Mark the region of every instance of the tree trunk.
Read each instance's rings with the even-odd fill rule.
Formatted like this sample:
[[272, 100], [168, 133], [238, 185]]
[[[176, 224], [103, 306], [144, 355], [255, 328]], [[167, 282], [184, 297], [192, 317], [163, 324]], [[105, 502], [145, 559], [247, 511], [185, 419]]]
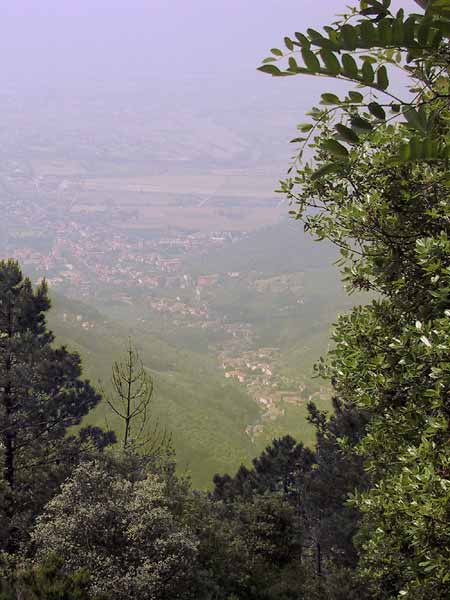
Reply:
[[124, 444], [124, 448], [127, 448], [128, 444], [128, 440], [130, 428], [131, 416], [132, 387], [133, 377], [134, 364], [132, 351], [131, 344], [128, 351], [128, 368], [127, 391], [127, 404], [125, 424]]
[[11, 393], [10, 384], [5, 387], [4, 394], [4, 402], [6, 418], [5, 429], [3, 437], [4, 441], [5, 453], [4, 478], [10, 488], [13, 489], [15, 482], [14, 456], [15, 450], [15, 433], [12, 427]]
[[[5, 377], [3, 393], [3, 405], [5, 413], [5, 418], [3, 438], [5, 451], [4, 478], [11, 490], [15, 487], [15, 440], [16, 434], [14, 430], [13, 419], [13, 415], [14, 409], [13, 404], [11, 374], [13, 362], [10, 346], [7, 349], [4, 366], [5, 373]], [[9, 300], [8, 307], [8, 316], [7, 333], [8, 341], [11, 342], [13, 335], [13, 318], [11, 302]]]
[[320, 542], [317, 542], [316, 549], [317, 555], [316, 553], [317, 563], [317, 575], [320, 577], [322, 574], [322, 564], [321, 547]]

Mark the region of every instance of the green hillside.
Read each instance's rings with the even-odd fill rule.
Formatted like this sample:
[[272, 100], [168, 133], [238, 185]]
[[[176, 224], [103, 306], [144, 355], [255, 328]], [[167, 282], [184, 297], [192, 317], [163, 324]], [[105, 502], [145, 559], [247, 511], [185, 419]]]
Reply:
[[[106, 383], [109, 379], [112, 362], [122, 356], [128, 335], [132, 336], [146, 365], [152, 372], [155, 380], [154, 409], [160, 421], [172, 434], [180, 469], [190, 471], [195, 485], [204, 486], [210, 483], [211, 477], [215, 472], [237, 468], [242, 461], [248, 462], [254, 451], [251, 442], [244, 432], [245, 426], [258, 416], [258, 408], [240, 388], [224, 380], [207, 359], [178, 349], [155, 336], [143, 335], [138, 331], [131, 331], [103, 317], [99, 312], [85, 304], [52, 294], [53, 306], [50, 313], [49, 324], [56, 334], [58, 341], [79, 352], [83, 359], [84, 373], [96, 385], [99, 379]], [[104, 402], [89, 418], [89, 422], [105, 427], [106, 406]], [[109, 423], [113, 428], [118, 425], [113, 418], [109, 418]]]
[[[217, 321], [218, 326], [204, 327], [194, 321], [180, 322], [179, 318], [162, 315], [149, 309], [149, 297], [179, 297], [192, 306], [196, 306], [196, 289], [160, 289], [134, 297], [132, 302], [113, 302], [107, 297], [95, 307], [55, 295], [49, 322], [60, 340], [83, 356], [86, 375], [96, 382], [101, 379], [107, 387], [112, 363], [121, 357], [127, 338], [131, 335], [145, 363], [155, 377], [155, 411], [160, 421], [172, 434], [180, 468], [189, 470], [196, 485], [207, 486], [215, 472], [234, 471], [241, 462], [248, 463], [273, 437], [289, 433], [308, 443], [313, 442], [313, 432], [306, 420], [306, 404], [311, 398], [323, 408], [329, 407], [330, 392], [320, 380], [313, 378], [313, 365], [327, 349], [331, 324], [338, 315], [352, 304], [344, 292], [333, 264], [336, 256], [328, 246], [324, 249], [307, 238], [296, 223], [286, 222], [254, 233], [222, 250], [191, 259], [185, 268], [190, 274], [219, 274], [218, 283], [202, 291], [199, 302], [207, 304], [211, 322]], [[301, 388], [301, 399], [298, 405], [280, 404], [278, 414], [262, 417], [263, 411], [244, 386], [225, 378], [220, 359], [221, 351], [236, 356], [263, 347], [277, 348], [274, 364], [278, 380], [286, 381], [287, 392]], [[252, 330], [251, 340], [238, 342], [226, 332], [226, 326], [240, 323]], [[102, 404], [89, 419], [97, 424], [105, 425], [106, 404]], [[247, 427], [261, 424], [262, 428], [255, 437], [245, 433]], [[119, 426], [110, 415], [109, 425]], [[239, 272], [239, 277], [227, 276], [231, 272]]]

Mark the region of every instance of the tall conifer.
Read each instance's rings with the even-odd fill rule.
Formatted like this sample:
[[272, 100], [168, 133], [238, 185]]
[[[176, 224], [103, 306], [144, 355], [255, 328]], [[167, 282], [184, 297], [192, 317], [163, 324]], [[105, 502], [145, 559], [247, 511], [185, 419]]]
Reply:
[[[0, 426], [1, 448], [0, 459], [6, 497], [4, 501], [4, 512], [12, 527], [17, 527], [15, 520], [18, 514], [24, 511], [31, 513], [48, 498], [58, 479], [56, 473], [61, 470], [61, 462], [71, 460], [67, 452], [79, 448], [72, 438], [65, 437], [69, 427], [79, 424], [84, 416], [100, 402], [100, 397], [87, 381], [81, 380], [81, 361], [79, 355], [70, 352], [64, 347], [54, 348], [54, 335], [47, 330], [45, 313], [51, 308], [45, 281], [34, 290], [29, 279], [24, 277], [16, 261], [0, 261]], [[87, 437], [96, 437], [96, 443], [103, 443], [99, 438], [100, 431], [89, 429]], [[86, 429], [78, 439], [82, 443], [86, 441]]]

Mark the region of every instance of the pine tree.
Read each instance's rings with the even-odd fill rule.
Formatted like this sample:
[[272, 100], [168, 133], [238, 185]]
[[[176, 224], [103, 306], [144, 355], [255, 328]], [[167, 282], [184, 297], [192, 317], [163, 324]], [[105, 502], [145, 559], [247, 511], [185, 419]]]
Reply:
[[2, 463], [4, 516], [9, 520], [11, 532], [22, 526], [16, 521], [21, 512], [34, 513], [37, 504], [44, 503], [58, 483], [58, 474], [63, 468], [62, 461], [72, 461], [73, 456], [68, 455], [68, 451], [79, 452], [81, 446], [89, 440], [94, 440], [94, 445], [101, 446], [112, 440], [110, 435], [105, 438], [100, 430], [87, 429], [76, 440], [74, 436], [67, 439], [66, 435], [69, 428], [80, 423], [83, 417], [100, 402], [100, 397], [87, 381], [81, 380], [81, 361], [79, 355], [70, 352], [64, 347], [54, 348], [54, 336], [46, 327], [45, 313], [51, 308], [45, 281], [34, 290], [29, 279], [24, 277], [17, 262], [9, 260], [0, 262], [0, 432], [2, 447], [0, 458]]
[[159, 421], [153, 417], [152, 408], [154, 385], [153, 378], [145, 367], [137, 349], [129, 338], [124, 360], [114, 362], [112, 369], [111, 384], [112, 394], [105, 394], [106, 401], [113, 414], [119, 419], [122, 427], [122, 446], [124, 450], [139, 451], [148, 455], [154, 455], [170, 447], [171, 440], [166, 430], [160, 427]]
[[301, 443], [297, 443], [290, 435], [273, 440], [271, 445], [266, 448], [261, 454], [252, 461], [253, 469], [248, 469], [242, 464], [234, 477], [227, 474], [223, 475], [216, 474], [213, 479], [215, 486], [213, 493], [213, 499], [229, 502], [243, 498], [251, 498], [256, 495], [271, 492], [278, 492], [294, 500], [298, 497], [303, 486], [305, 475], [311, 468], [314, 462], [314, 453]]

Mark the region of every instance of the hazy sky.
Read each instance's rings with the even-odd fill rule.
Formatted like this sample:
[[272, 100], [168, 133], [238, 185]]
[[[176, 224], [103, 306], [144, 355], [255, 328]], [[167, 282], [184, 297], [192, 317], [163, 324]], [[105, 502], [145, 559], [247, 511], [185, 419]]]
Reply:
[[[349, 0], [201, 0], [11, 0], [0, 4], [0, 57], [3, 80], [31, 89], [37, 85], [54, 87], [101, 81], [120, 86], [120, 82], [132, 80], [137, 83], [163, 79], [172, 81], [204, 75], [215, 76], [253, 72], [260, 59], [266, 56], [269, 48], [279, 43], [285, 34], [327, 24], [335, 13], [341, 11]], [[412, 0], [396, 0], [395, 5], [413, 7]]]

